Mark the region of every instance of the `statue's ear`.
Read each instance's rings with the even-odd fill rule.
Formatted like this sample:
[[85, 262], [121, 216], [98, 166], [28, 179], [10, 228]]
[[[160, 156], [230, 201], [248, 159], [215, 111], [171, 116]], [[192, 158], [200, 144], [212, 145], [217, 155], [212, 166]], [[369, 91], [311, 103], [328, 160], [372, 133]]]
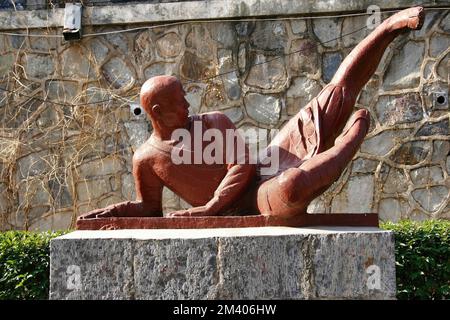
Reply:
[[153, 115], [157, 116], [161, 116], [161, 109], [159, 104], [156, 104], [152, 106], [151, 110], [153, 114]]

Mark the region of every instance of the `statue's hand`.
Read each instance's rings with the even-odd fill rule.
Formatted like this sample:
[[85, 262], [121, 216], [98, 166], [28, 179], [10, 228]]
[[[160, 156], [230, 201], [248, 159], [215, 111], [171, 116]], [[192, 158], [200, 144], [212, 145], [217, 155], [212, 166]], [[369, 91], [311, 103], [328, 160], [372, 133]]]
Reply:
[[117, 211], [116, 206], [112, 205], [101, 209], [97, 209], [84, 214], [77, 218], [80, 220], [88, 219], [101, 218], [113, 217], [117, 215]]
[[198, 206], [200, 207], [195, 207], [187, 209], [174, 211], [168, 214], [169, 217], [194, 217], [209, 216], [213, 216], [218, 215], [206, 206]]

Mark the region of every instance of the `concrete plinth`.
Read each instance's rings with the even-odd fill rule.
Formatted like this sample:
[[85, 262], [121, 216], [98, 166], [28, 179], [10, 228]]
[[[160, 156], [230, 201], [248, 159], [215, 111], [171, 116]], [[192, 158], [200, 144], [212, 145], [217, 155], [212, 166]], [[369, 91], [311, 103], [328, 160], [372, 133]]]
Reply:
[[77, 231], [51, 240], [50, 299], [391, 299], [395, 298], [395, 270], [394, 241], [392, 232], [370, 227], [325, 227], [303, 228], [281, 227], [252, 228], [120, 230], [104, 231]]

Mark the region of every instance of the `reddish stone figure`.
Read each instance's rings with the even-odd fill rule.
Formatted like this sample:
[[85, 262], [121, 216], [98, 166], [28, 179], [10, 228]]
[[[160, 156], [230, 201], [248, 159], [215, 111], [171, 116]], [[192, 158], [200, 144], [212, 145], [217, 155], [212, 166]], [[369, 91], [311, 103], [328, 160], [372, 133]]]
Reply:
[[[162, 216], [162, 190], [165, 185], [193, 206], [189, 209], [172, 212], [169, 216], [192, 216], [247, 215], [256, 214], [288, 217], [306, 213], [307, 205], [336, 181], [359, 148], [369, 128], [369, 113], [365, 110], [358, 110], [352, 115], [354, 104], [359, 93], [375, 71], [386, 48], [398, 35], [405, 31], [419, 29], [423, 23], [424, 15], [423, 7], [416, 7], [401, 11], [387, 19], [359, 44], [352, 51], [344, 60], [331, 81], [325, 88], [283, 127], [268, 147], [269, 155], [278, 152], [279, 167], [276, 173], [269, 175], [261, 175], [262, 164], [241, 163], [235, 159], [222, 163], [207, 163], [203, 160], [187, 164], [174, 164], [172, 156], [175, 150], [194, 160], [195, 155], [191, 147], [196, 144], [204, 151], [208, 143], [195, 136], [195, 129], [203, 133], [208, 129], [217, 129], [216, 133], [226, 136], [227, 130], [235, 129], [233, 123], [221, 112], [212, 112], [188, 117], [189, 105], [185, 98], [185, 93], [179, 80], [170, 76], [159, 76], [147, 80], [142, 87], [140, 101], [151, 121], [154, 129], [150, 138], [133, 155], [133, 172], [137, 196], [136, 200], [116, 204], [84, 214], [79, 219], [111, 217], [131, 217]], [[192, 134], [192, 141], [181, 147], [178, 140], [172, 140], [174, 131], [181, 128]], [[243, 160], [249, 160], [248, 149], [244, 149]], [[234, 144], [241, 143], [239, 135], [232, 139]]]

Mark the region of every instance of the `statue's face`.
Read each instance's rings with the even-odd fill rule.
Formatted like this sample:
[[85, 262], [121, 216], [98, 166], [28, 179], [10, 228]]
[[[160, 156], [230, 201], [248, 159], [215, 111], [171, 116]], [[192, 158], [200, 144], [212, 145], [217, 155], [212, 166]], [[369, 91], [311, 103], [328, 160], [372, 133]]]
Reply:
[[172, 95], [167, 100], [167, 102], [161, 110], [162, 112], [162, 120], [165, 126], [172, 128], [177, 128], [186, 127], [188, 122], [189, 108], [189, 104], [185, 98], [186, 93], [182, 87], [181, 83], [178, 82], [174, 84], [173, 89]]

